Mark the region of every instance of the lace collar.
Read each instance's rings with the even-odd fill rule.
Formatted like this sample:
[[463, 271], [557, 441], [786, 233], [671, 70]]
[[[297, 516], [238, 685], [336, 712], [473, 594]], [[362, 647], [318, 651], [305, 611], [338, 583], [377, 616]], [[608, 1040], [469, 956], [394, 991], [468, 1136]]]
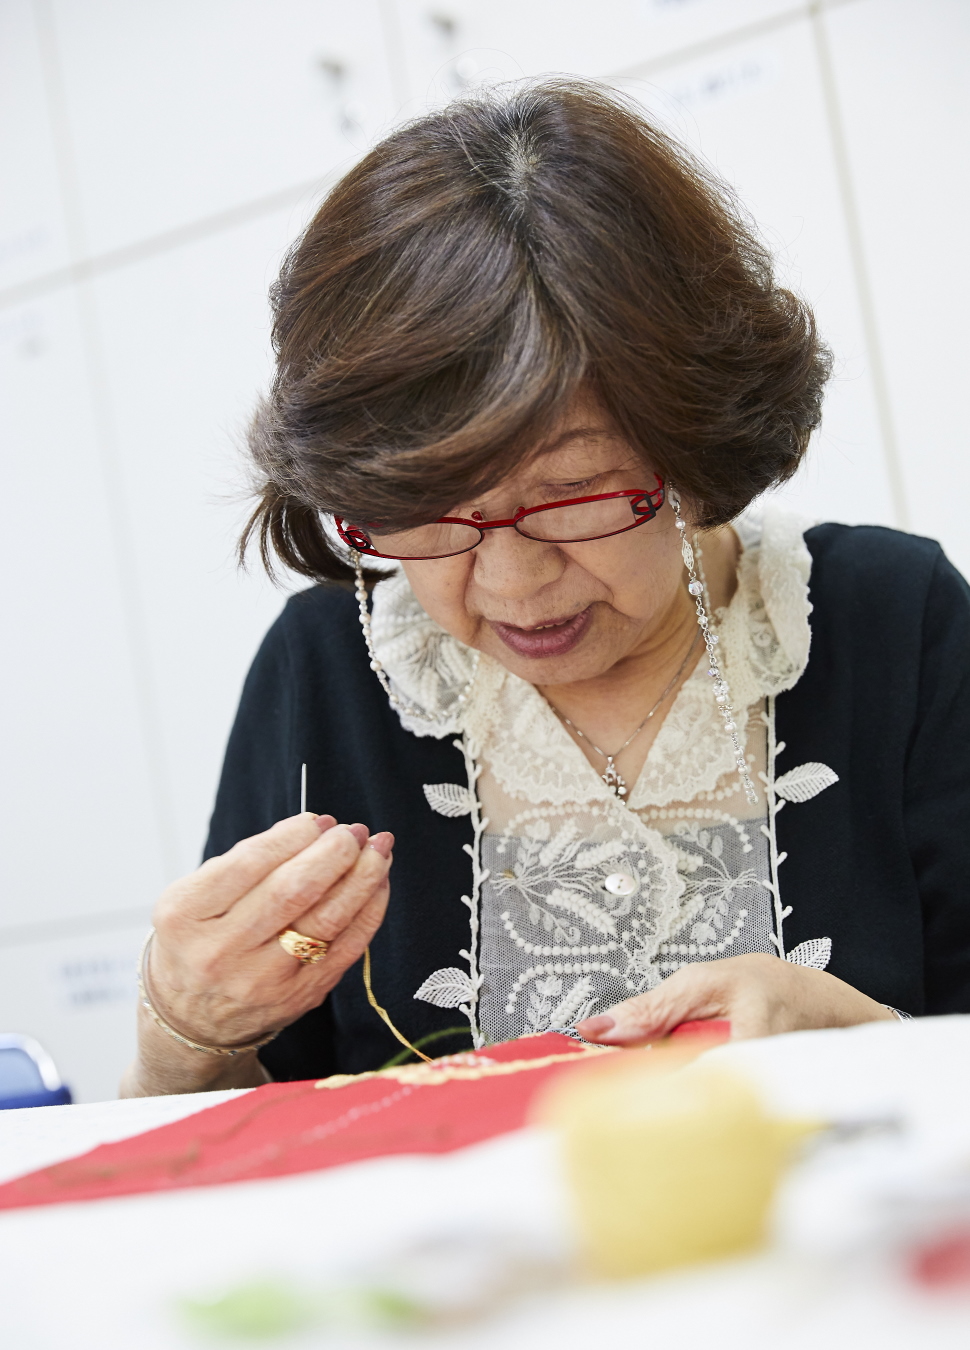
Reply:
[[[442, 630], [420, 607], [402, 571], [376, 584], [373, 596], [372, 635], [375, 651], [396, 694], [435, 718], [430, 723], [398, 709], [403, 726], [418, 736], [464, 735], [473, 756], [484, 758], [506, 793], [553, 805], [615, 799], [537, 690], [489, 657], [475, 653]], [[794, 685], [807, 665], [810, 641], [808, 585], [811, 559], [802, 537], [808, 522], [772, 504], [746, 513], [734, 525], [742, 545], [736, 592], [728, 606], [716, 615], [725, 672], [737, 714]], [[731, 772], [733, 756], [715, 710], [703, 660], [681, 688], [656, 737], [627, 803], [632, 809], [690, 801], [700, 791], [713, 790], [724, 774]]]

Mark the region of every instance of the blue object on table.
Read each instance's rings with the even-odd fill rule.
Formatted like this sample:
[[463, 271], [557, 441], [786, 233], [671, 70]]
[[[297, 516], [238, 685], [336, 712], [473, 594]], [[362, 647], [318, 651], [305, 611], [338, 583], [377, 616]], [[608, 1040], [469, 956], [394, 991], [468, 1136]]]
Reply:
[[52, 1059], [38, 1042], [30, 1037], [17, 1034], [0, 1034], [0, 1110], [64, 1104], [70, 1104], [72, 1100], [69, 1088], [63, 1084]]

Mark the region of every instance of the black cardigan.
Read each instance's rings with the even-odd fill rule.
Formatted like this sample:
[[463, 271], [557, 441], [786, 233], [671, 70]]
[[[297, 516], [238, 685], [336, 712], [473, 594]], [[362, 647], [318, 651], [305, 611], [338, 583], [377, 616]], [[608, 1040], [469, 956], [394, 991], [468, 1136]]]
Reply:
[[[809, 530], [812, 644], [808, 667], [794, 689], [776, 698], [777, 739], [786, 743], [777, 772], [813, 760], [832, 766], [840, 780], [808, 802], [787, 807], [777, 818], [779, 848], [789, 853], [780, 871], [787, 949], [811, 938], [832, 938], [830, 971], [875, 999], [915, 1014], [970, 1011], [970, 589], [934, 542], [884, 529], [827, 524]], [[465, 964], [457, 953], [469, 943], [468, 910], [459, 897], [470, 892], [469, 821], [442, 817], [427, 806], [422, 784], [467, 781], [453, 738], [418, 738], [403, 729], [368, 665], [352, 590], [333, 584], [294, 595], [268, 634], [249, 673], [228, 747], [205, 856], [215, 855], [299, 809], [300, 765], [308, 765], [308, 808], [396, 834], [390, 906], [372, 947], [374, 993], [409, 1040], [461, 1024], [463, 1015], [413, 999], [414, 992], [433, 970]], [[366, 1002], [359, 963], [350, 969], [322, 1006], [307, 1013], [260, 1053], [275, 1078], [290, 1079], [377, 1068], [401, 1048]], [[435, 1054], [469, 1045], [468, 1029], [436, 1042]]]

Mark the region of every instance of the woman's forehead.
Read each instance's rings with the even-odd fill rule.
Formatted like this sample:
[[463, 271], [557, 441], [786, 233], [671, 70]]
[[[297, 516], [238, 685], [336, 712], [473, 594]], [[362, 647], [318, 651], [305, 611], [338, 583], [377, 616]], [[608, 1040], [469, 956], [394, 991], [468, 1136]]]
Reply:
[[517, 471], [505, 481], [518, 484], [565, 480], [621, 468], [636, 458], [630, 445], [607, 421], [581, 424], [564, 430], [551, 439], [547, 447], [531, 458]]
[[642, 468], [642, 462], [625, 439], [615, 430], [606, 425], [589, 424], [572, 428], [550, 440], [549, 447], [530, 457], [521, 467], [505, 477], [493, 487], [477, 494], [474, 500], [463, 505], [486, 509], [486, 515], [494, 514], [494, 507], [503, 509], [515, 498], [513, 505], [523, 505], [545, 489], [545, 496], [560, 489], [563, 497], [570, 496], [569, 485], [604, 474]]

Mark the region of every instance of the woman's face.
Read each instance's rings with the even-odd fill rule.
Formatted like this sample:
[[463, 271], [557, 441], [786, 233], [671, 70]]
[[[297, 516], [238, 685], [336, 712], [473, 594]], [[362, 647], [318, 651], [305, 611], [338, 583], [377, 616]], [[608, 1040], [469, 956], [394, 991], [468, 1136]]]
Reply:
[[[521, 678], [538, 685], [555, 685], [596, 678], [626, 658], [648, 649], [670, 623], [680, 621], [689, 605], [674, 514], [666, 502], [654, 519], [626, 533], [583, 543], [556, 544], [524, 538], [511, 528], [487, 531], [478, 548], [453, 558], [405, 563], [403, 568], [422, 607], [443, 628], [465, 644], [490, 655]], [[518, 507], [626, 489], [653, 489], [657, 482], [598, 405], [587, 400], [575, 404], [550, 439], [549, 448], [524, 469], [478, 499], [460, 504], [454, 513], [467, 518], [477, 511], [486, 520], [509, 519]]]

